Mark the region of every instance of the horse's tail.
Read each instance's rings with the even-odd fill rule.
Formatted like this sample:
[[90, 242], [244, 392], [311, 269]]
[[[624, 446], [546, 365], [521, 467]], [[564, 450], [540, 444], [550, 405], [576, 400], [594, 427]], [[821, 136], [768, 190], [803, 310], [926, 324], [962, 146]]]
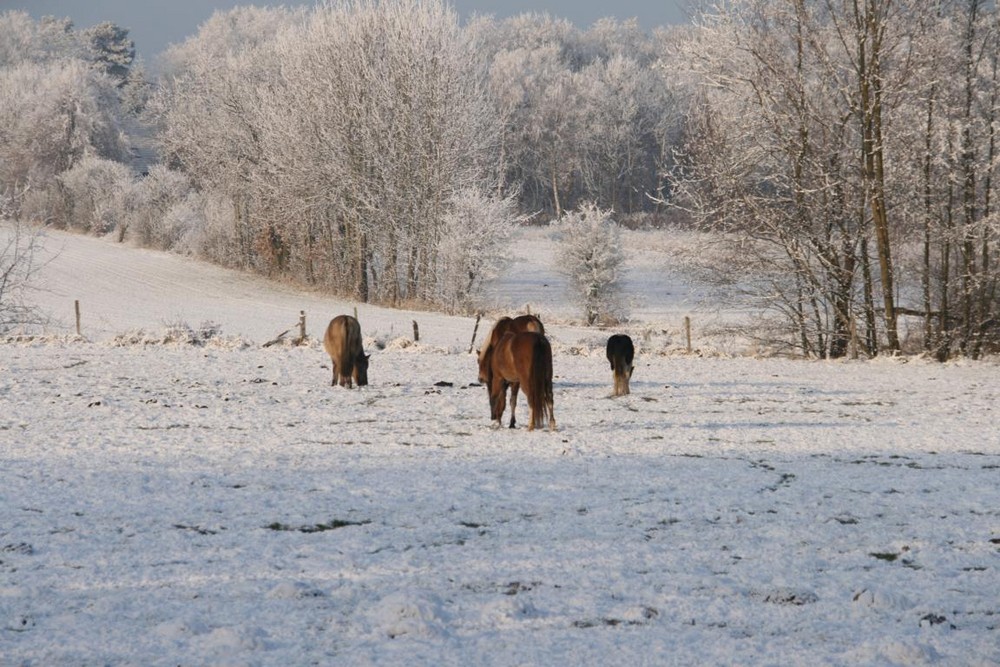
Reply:
[[529, 380], [531, 388], [529, 395], [529, 404], [532, 420], [532, 428], [541, 428], [547, 420], [551, 429], [555, 428], [554, 411], [554, 403], [552, 381], [553, 376], [551, 347], [547, 339], [543, 336], [539, 335], [534, 343], [531, 376]]
[[624, 395], [627, 391], [627, 365], [625, 356], [620, 349], [613, 356], [612, 361], [614, 380], [614, 395], [619, 396]]
[[363, 345], [361, 334], [360, 325], [356, 319], [350, 318], [345, 323], [344, 347], [343, 352], [345, 360], [345, 374], [353, 378], [355, 367], [358, 362], [358, 355], [363, 353]]

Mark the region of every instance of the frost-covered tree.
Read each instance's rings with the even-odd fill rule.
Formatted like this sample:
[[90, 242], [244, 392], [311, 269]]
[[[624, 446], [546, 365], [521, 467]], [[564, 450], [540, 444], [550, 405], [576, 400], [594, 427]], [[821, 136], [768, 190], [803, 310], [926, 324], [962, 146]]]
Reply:
[[654, 172], [652, 132], [656, 115], [651, 106], [653, 81], [636, 60], [624, 55], [613, 55], [609, 59], [597, 61], [583, 69], [579, 74], [583, 105], [581, 116], [586, 120], [578, 140], [581, 145], [580, 171], [585, 193], [614, 210], [640, 211], [648, 201], [646, 194], [650, 188], [649, 175]]
[[504, 122], [502, 138], [502, 160], [507, 182], [521, 188], [526, 205], [561, 214], [567, 189], [571, 186], [574, 170], [573, 148], [577, 126], [573, 120], [580, 101], [573, 98], [572, 73], [563, 60], [559, 44], [547, 44], [531, 48], [514, 48], [503, 50], [494, 56], [490, 65], [491, 96], [497, 106], [497, 113]]
[[255, 30], [248, 46], [220, 54], [217, 39], [196, 38], [183, 46], [183, 63], [165, 83], [155, 104], [164, 126], [160, 144], [167, 159], [188, 174], [198, 189], [218, 193], [232, 202], [236, 263], [271, 273], [290, 274], [357, 298], [392, 303], [435, 299], [447, 218], [458, 193], [469, 190], [491, 191], [495, 189], [498, 127], [482, 83], [483, 74], [453, 11], [442, 2], [330, 2], [305, 15], [291, 15], [268, 37]]
[[49, 63], [25, 63], [0, 69], [0, 172], [0, 187], [14, 188], [30, 184], [31, 190], [22, 203], [28, 215], [42, 219], [52, 218], [56, 224], [61, 224], [53, 188], [55, 176], [72, 167], [88, 153], [109, 159], [122, 160], [127, 156], [126, 145], [121, 129], [116, 91], [113, 83], [80, 60], [59, 60]]
[[518, 220], [515, 201], [511, 196], [501, 200], [471, 189], [453, 195], [443, 221], [443, 233], [440, 249], [439, 269], [435, 279], [435, 302], [443, 305], [453, 312], [467, 312], [477, 308], [484, 284], [498, 275], [509, 259], [508, 244], [514, 223]]
[[169, 169], [163, 165], [154, 165], [146, 176], [135, 181], [127, 195], [127, 215], [118, 228], [118, 240], [129, 239], [143, 246], [159, 248], [166, 250], [174, 249], [187, 232], [193, 216], [187, 215], [168, 217], [168, 213], [175, 207], [185, 202], [192, 191], [192, 185], [188, 177], [178, 171]]
[[664, 86], [665, 81], [653, 68], [658, 41], [640, 30], [634, 21], [601, 20], [588, 31], [579, 31], [566, 22], [541, 14], [524, 14], [500, 22], [485, 18], [471, 23], [469, 30], [489, 68], [491, 94], [505, 128], [502, 137], [504, 181], [519, 188], [523, 209], [557, 217], [585, 200], [629, 214], [656, 208], [655, 201], [646, 195], [659, 191], [659, 164], [670, 148], [662, 143], [670, 134], [661, 131], [671, 98]]
[[996, 64], [997, 16], [995, 4], [974, 0], [951, 0], [929, 3], [878, 0], [850, 3], [744, 0], [730, 2], [701, 17], [684, 48], [663, 66], [691, 82], [683, 160], [675, 171], [676, 203], [686, 205], [700, 224], [723, 234], [732, 247], [715, 283], [729, 287], [784, 322], [782, 341], [812, 356], [843, 356], [852, 342], [870, 354], [920, 346], [942, 359], [956, 351], [974, 356], [1000, 341], [995, 214], [998, 77]]
[[559, 232], [561, 236], [558, 263], [559, 271], [568, 278], [571, 297], [582, 306], [586, 323], [592, 325], [604, 318], [618, 320], [625, 314], [621, 297], [621, 286], [625, 256], [621, 241], [620, 231], [610, 211], [603, 210], [591, 203], [584, 203], [575, 210], [566, 214], [559, 222]]
[[35, 280], [42, 265], [39, 255], [42, 248], [42, 238], [40, 230], [30, 228], [11, 216], [19, 207], [12, 201], [23, 193], [14, 194], [9, 191], [0, 196], [0, 335], [17, 328], [39, 324], [43, 321], [42, 314], [30, 304], [28, 293], [36, 287]]
[[162, 55], [160, 64], [164, 75], [168, 78], [181, 76], [188, 72], [202, 68], [206, 62], [215, 62], [223, 67], [227, 58], [242, 51], [256, 49], [271, 43], [279, 31], [303, 21], [306, 15], [304, 10], [293, 10], [282, 7], [263, 7], [248, 5], [226, 10], [217, 10], [199, 26], [197, 33], [176, 44], [171, 44]]
[[121, 31], [102, 25], [85, 34], [75, 31], [71, 20], [46, 17], [36, 22], [22, 12], [0, 13], [0, 189], [17, 190], [26, 188], [26, 195], [18, 200], [18, 215], [59, 225], [75, 224], [66, 219], [69, 205], [57, 177], [89, 157], [120, 161], [128, 159], [128, 140], [123, 131], [124, 119], [118, 87], [122, 82], [93, 66], [95, 54], [91, 49], [93, 36], [104, 53], [115, 51], [114, 43], [96, 37], [112, 32], [121, 36]]
[[68, 227], [98, 235], [103, 235], [126, 223], [127, 209], [127, 199], [133, 184], [134, 177], [130, 169], [123, 163], [87, 155], [71, 168], [57, 176], [65, 204], [65, 222]]
[[[866, 249], [877, 247], [871, 222], [882, 209], [883, 197], [871, 198], [877, 171], [859, 157], [858, 146], [871, 148], [871, 105], [859, 98], [860, 76], [854, 62], [857, 44], [844, 38], [857, 32], [837, 29], [837, 19], [819, 3], [743, 1], [704, 17], [680, 56], [668, 65], [698, 77], [690, 110], [684, 162], [675, 183], [679, 202], [687, 206], [701, 225], [724, 234], [721, 238], [732, 242], [717, 277], [760, 307], [762, 313], [785, 319], [791, 335], [788, 342], [808, 354], [842, 356], [847, 350], [852, 322], [875, 327], [875, 294], [880, 283], [870, 279], [879, 266]], [[887, 69], [879, 85], [890, 86], [902, 80], [901, 72]], [[881, 42], [886, 63], [894, 41]]]
[[76, 59], [87, 60], [88, 49], [84, 39], [74, 29], [71, 19], [46, 16], [37, 21], [33, 20], [27, 12], [19, 11], [0, 12], [0, 67], [8, 67], [28, 62], [41, 63], [64, 59]]
[[136, 54], [134, 43], [128, 36], [129, 30], [106, 20], [86, 30], [84, 36], [90, 50], [90, 58], [96, 69], [116, 81], [119, 87], [123, 86], [128, 79], [130, 70]]

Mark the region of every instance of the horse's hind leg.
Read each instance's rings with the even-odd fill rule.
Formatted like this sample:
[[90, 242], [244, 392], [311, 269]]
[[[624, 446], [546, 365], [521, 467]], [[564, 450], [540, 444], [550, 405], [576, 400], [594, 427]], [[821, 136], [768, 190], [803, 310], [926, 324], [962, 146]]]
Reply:
[[490, 388], [491, 410], [491, 417], [496, 428], [501, 426], [503, 413], [506, 407], [506, 398], [507, 384], [502, 380], [497, 377], [494, 381], [496, 385]]
[[511, 414], [509, 426], [511, 428], [515, 428], [516, 423], [515, 418], [515, 411], [519, 387], [519, 383], [513, 383], [510, 385], [511, 389], [511, 397], [510, 401], [511, 409]]
[[331, 386], [336, 386], [338, 377], [337, 372], [336, 363], [331, 360], [332, 375]]

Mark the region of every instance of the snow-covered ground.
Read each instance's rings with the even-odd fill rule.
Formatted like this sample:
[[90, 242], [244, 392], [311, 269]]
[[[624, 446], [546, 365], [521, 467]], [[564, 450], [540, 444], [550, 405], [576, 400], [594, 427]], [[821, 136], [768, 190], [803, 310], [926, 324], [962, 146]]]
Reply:
[[[220, 325], [223, 333], [263, 342], [297, 325], [300, 311], [306, 311], [308, 334], [318, 338], [333, 315], [357, 311], [365, 335], [383, 341], [412, 335], [412, 321], [417, 321], [422, 342], [453, 351], [469, 350], [475, 319], [379, 308], [285, 287], [256, 277], [166, 253], [138, 249], [100, 239], [48, 231], [43, 259], [49, 261], [34, 299], [52, 319], [51, 332], [75, 332], [74, 301], [80, 301], [82, 334], [90, 340], [104, 340], [134, 329], [156, 331], [181, 323], [197, 328], [206, 321]], [[678, 248], [693, 242], [690, 237], [652, 232], [625, 233], [628, 259], [623, 299], [631, 305], [629, 330], [643, 344], [660, 351], [685, 349], [684, 316], [691, 317], [693, 347], [709, 353], [744, 352], [745, 345], [714, 335], [716, 328], [741, 316], [737, 313], [711, 311], [703, 294], [685, 284], [673, 260]], [[490, 308], [476, 337], [479, 341], [497, 314], [530, 311], [539, 314], [565, 344], [597, 345], [608, 333], [569, 325], [580, 319], [579, 308], [568, 300], [565, 279], [554, 270], [554, 232], [544, 226], [521, 229], [508, 272], [487, 289], [486, 301]]]
[[[73, 236], [55, 235], [62, 252], [45, 268], [50, 300], [82, 300], [86, 342], [64, 334], [0, 344], [0, 665], [525, 665], [582, 664], [775, 665], [1000, 665], [1000, 375], [995, 362], [938, 364], [925, 361], [819, 362], [662, 354], [651, 344], [639, 358], [630, 396], [614, 399], [597, 332], [554, 326], [556, 433], [490, 428], [485, 390], [477, 385], [469, 319], [359, 307], [372, 358], [369, 388], [353, 391], [330, 387], [328, 362], [318, 345], [259, 347], [308, 310], [314, 337], [328, 317], [353, 307], [178, 258]], [[167, 323], [218, 322], [223, 334], [203, 344], [149, 344]], [[412, 319], [419, 319], [422, 344], [408, 345]], [[648, 310], [672, 306], [652, 298]]]

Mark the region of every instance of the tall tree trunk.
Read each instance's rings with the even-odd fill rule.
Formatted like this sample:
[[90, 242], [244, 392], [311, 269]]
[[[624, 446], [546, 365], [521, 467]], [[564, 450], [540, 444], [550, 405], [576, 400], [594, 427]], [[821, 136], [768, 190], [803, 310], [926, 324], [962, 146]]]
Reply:
[[935, 345], [935, 338], [933, 326], [933, 306], [931, 292], [931, 276], [932, 214], [933, 209], [932, 186], [933, 161], [932, 140], [934, 122], [934, 106], [937, 87], [934, 83], [930, 89], [927, 102], [927, 110], [925, 132], [925, 153], [923, 169], [924, 218], [923, 225], [923, 250], [921, 272], [921, 281], [924, 315], [924, 351], [930, 353]]
[[367, 238], [365, 233], [361, 231], [358, 236], [357, 275], [357, 285], [356, 289], [357, 297], [361, 302], [368, 303], [370, 300], [370, 289], [368, 276], [369, 266], [369, 250]]
[[876, 314], [874, 303], [874, 290], [867, 236], [861, 239], [861, 251], [863, 282], [865, 323], [866, 327], [865, 334], [865, 344], [868, 356], [875, 357], [878, 353]]
[[882, 41], [885, 29], [883, 11], [887, 10], [887, 3], [879, 0], [865, 0], [864, 13], [858, 6], [858, 0], [854, 0], [855, 17], [858, 23], [858, 73], [862, 137], [863, 171], [866, 183], [875, 234], [888, 350], [898, 352], [900, 347], [894, 289], [894, 275], [888, 214], [886, 200], [883, 127], [882, 117], [883, 107], [881, 61]]
[[963, 354], [969, 354], [975, 323], [975, 287], [977, 271], [975, 253], [975, 229], [977, 218], [976, 191], [976, 154], [973, 135], [973, 102], [976, 95], [975, 74], [977, 67], [974, 45], [976, 37], [976, 25], [980, 0], [968, 0], [967, 24], [964, 37], [965, 65], [963, 124], [961, 145], [962, 203], [963, 218], [961, 251], [962, 267], [961, 283], [962, 291], [962, 333], [959, 345]]
[[[953, 336], [950, 323], [951, 317], [949, 292], [951, 288], [951, 240], [954, 224], [954, 186], [949, 179], [944, 216], [944, 223], [945, 227], [941, 249], [940, 289], [938, 325], [939, 329], [936, 358], [940, 361], [946, 361], [950, 355]], [[953, 142], [953, 134], [949, 131], [948, 138], [949, 155], [952, 154]]]
[[[991, 303], [995, 295], [996, 283], [991, 258], [991, 251], [989, 230], [984, 229], [982, 233], [981, 248], [981, 284], [979, 298], [979, 308], [980, 318], [973, 353], [973, 358], [979, 358], [985, 338], [988, 332], [990, 317]], [[987, 148], [986, 169], [983, 187], [983, 219], [988, 220], [991, 214], [993, 171], [996, 158], [996, 131], [998, 95], [998, 62], [1000, 58], [994, 49], [991, 59], [991, 85], [989, 109], [987, 117], [987, 124], [989, 140]], [[994, 41], [998, 36], [994, 35]]]
[[559, 193], [557, 162], [553, 158], [551, 172], [551, 186], [555, 215], [557, 219], [562, 217], [562, 211]]

